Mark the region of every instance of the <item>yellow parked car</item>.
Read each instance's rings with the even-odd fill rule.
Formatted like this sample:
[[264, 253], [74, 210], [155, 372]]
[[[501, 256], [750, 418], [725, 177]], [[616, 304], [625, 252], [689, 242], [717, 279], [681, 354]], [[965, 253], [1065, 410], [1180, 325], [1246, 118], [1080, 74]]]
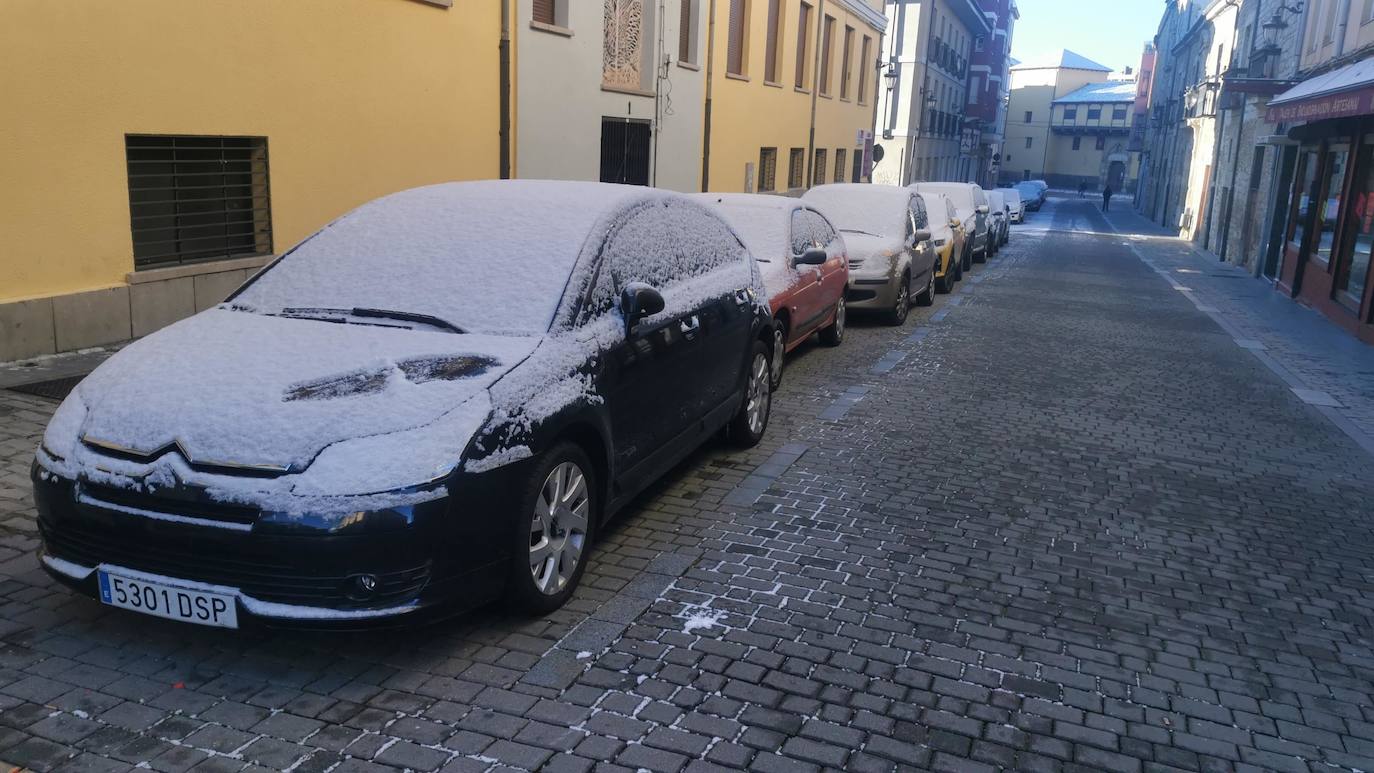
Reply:
[[920, 192], [919, 196], [924, 200], [929, 217], [932, 243], [936, 253], [935, 287], [938, 293], [950, 293], [956, 281], [962, 280], [964, 251], [967, 236], [952, 201], [944, 194]]

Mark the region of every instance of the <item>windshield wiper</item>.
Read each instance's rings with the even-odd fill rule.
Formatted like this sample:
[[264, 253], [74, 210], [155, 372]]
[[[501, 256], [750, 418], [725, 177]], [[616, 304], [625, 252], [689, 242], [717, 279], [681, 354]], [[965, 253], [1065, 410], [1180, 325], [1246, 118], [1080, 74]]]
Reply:
[[422, 324], [460, 334], [467, 333], [461, 327], [440, 318], [422, 313], [357, 307], [350, 309], [307, 307], [289, 307], [283, 309], [276, 316], [311, 319], [328, 322], [347, 323], [347, 317], [382, 319], [389, 319]]
[[358, 317], [381, 318], [420, 323], [443, 329], [459, 334], [465, 334], [465, 330], [458, 326], [441, 318], [423, 313], [356, 307], [350, 310], [351, 314]]
[[837, 230], [842, 232], [855, 233], [867, 235], [872, 236], [880, 236], [871, 232], [860, 229], [850, 228], [841, 228]]

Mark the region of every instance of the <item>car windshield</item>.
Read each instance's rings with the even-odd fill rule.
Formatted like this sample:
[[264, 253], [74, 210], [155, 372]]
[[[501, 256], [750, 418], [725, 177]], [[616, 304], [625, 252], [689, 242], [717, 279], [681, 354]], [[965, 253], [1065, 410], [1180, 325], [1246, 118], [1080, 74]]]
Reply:
[[374, 201], [337, 220], [281, 258], [231, 300], [233, 308], [281, 316], [321, 318], [331, 322], [506, 335], [538, 335], [548, 331], [584, 241], [602, 209], [589, 205], [580, 209], [562, 202], [541, 200], [539, 187], [530, 189], [517, 203], [508, 196], [488, 196], [480, 184], [464, 184], [461, 192], [443, 186], [415, 189]]
[[956, 207], [972, 209], [975, 205], [971, 189], [965, 186], [954, 185], [920, 184], [916, 188], [921, 191], [927, 191], [944, 195], [952, 201]]
[[910, 192], [883, 186], [864, 185], [860, 186], [841, 186], [836, 190], [829, 190], [825, 187], [814, 188], [803, 198], [820, 209], [839, 231], [877, 236], [902, 236], [905, 232], [905, 222]]

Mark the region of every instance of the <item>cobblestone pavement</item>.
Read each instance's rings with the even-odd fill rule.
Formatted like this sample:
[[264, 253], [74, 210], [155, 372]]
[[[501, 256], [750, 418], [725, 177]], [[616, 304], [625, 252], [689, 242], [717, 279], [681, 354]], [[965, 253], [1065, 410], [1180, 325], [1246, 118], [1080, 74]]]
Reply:
[[435, 627], [370, 634], [226, 633], [133, 616], [73, 596], [37, 571], [24, 470], [50, 403], [14, 395], [0, 398], [0, 760], [31, 769], [288, 770], [815, 770], [1344, 770], [1374, 768], [1374, 496], [1370, 458], [1125, 245], [1104, 221], [1087, 202], [1062, 201], [1035, 216], [1004, 252], [904, 328], [858, 327], [840, 349], [808, 348], [789, 367], [766, 443], [746, 454], [707, 447], [647, 494], [608, 531], [574, 602], [544, 619], [517, 619], [489, 610]]

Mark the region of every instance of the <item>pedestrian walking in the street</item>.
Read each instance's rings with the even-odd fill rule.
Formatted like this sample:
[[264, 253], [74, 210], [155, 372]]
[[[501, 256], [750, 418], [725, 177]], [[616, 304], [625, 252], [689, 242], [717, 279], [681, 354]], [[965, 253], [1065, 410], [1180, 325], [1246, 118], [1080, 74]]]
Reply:
[[1103, 199], [1102, 208], [1104, 212], [1108, 211], [1110, 202], [1113, 192], [1111, 188], [1108, 186], [1103, 189], [1102, 197]]
[[1078, 188], [1078, 195], [1079, 199], [1084, 198], [1087, 187], [1087, 182], [1080, 182]]

